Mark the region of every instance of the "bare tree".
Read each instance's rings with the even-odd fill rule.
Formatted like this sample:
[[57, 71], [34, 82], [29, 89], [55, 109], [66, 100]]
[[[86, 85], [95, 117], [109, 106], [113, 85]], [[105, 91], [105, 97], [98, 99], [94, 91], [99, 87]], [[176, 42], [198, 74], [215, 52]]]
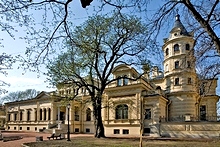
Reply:
[[23, 100], [34, 98], [34, 97], [38, 95], [36, 94], [39, 94], [39, 91], [37, 91], [34, 89], [28, 89], [24, 91], [11, 92], [6, 95], [7, 96], [1, 97], [1, 101], [2, 103], [18, 101]]
[[[15, 61], [12, 56], [8, 55], [4, 53], [0, 55], [0, 73], [6, 76], [7, 76], [7, 70], [10, 70], [12, 67], [12, 65]], [[10, 84], [5, 82], [4, 80], [0, 80], [0, 94], [6, 93], [7, 91], [5, 87], [5, 86], [9, 86]]]

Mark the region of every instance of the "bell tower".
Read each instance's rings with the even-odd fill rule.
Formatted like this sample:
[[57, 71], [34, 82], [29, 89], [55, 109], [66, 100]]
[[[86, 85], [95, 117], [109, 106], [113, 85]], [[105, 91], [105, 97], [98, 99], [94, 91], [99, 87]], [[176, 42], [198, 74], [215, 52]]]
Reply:
[[196, 104], [198, 96], [197, 87], [196, 85], [197, 81], [197, 77], [195, 69], [195, 59], [193, 49], [194, 44], [193, 33], [189, 33], [182, 24], [180, 20], [180, 14], [176, 14], [175, 20], [173, 28], [171, 29], [169, 38], [164, 38], [164, 44], [162, 48], [164, 53], [164, 76], [165, 80], [166, 90], [167, 97], [170, 101], [168, 116], [170, 119], [173, 118], [183, 117], [187, 115], [196, 116], [198, 111], [197, 110]]

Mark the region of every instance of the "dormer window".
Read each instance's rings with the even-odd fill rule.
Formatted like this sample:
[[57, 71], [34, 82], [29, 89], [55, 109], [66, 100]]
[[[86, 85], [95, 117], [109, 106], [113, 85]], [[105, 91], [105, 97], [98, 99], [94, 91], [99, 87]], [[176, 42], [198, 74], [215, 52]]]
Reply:
[[165, 52], [166, 56], [170, 55], [169, 54], [169, 49], [167, 47]]
[[128, 85], [128, 80], [127, 75], [125, 75], [123, 81], [123, 85]]
[[176, 44], [174, 46], [174, 52], [178, 52], [179, 50], [179, 46], [180, 45]]
[[185, 50], [190, 50], [190, 46], [191, 45], [187, 44], [186, 43]]
[[119, 76], [117, 80], [117, 86], [121, 86], [122, 84], [122, 80], [120, 76]]

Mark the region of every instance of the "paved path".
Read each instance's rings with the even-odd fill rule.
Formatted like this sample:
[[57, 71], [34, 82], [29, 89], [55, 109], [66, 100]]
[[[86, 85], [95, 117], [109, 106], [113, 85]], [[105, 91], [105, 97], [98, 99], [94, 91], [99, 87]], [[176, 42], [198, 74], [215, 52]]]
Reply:
[[[29, 132], [2, 132], [2, 135], [5, 136], [22, 136], [22, 139], [10, 141], [5, 142], [1, 141], [0, 142], [0, 147], [21, 147], [21, 144], [28, 142], [36, 142], [36, 136], [43, 136], [43, 140], [48, 140], [47, 137], [51, 135], [46, 133]], [[71, 134], [70, 136], [71, 138], [79, 136], [94, 136], [91, 134], [92, 135], [86, 134]]]

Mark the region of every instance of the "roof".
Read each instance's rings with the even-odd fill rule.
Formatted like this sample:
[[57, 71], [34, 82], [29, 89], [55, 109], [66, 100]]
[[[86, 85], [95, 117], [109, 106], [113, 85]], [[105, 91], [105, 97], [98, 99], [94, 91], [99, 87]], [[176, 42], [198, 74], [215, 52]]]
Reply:
[[173, 32], [178, 29], [179, 30], [180, 29], [181, 36], [182, 35], [190, 36], [189, 35], [189, 34], [185, 28], [180, 20], [180, 16], [178, 13], [175, 18], [175, 22], [173, 27], [171, 31], [172, 32]]

